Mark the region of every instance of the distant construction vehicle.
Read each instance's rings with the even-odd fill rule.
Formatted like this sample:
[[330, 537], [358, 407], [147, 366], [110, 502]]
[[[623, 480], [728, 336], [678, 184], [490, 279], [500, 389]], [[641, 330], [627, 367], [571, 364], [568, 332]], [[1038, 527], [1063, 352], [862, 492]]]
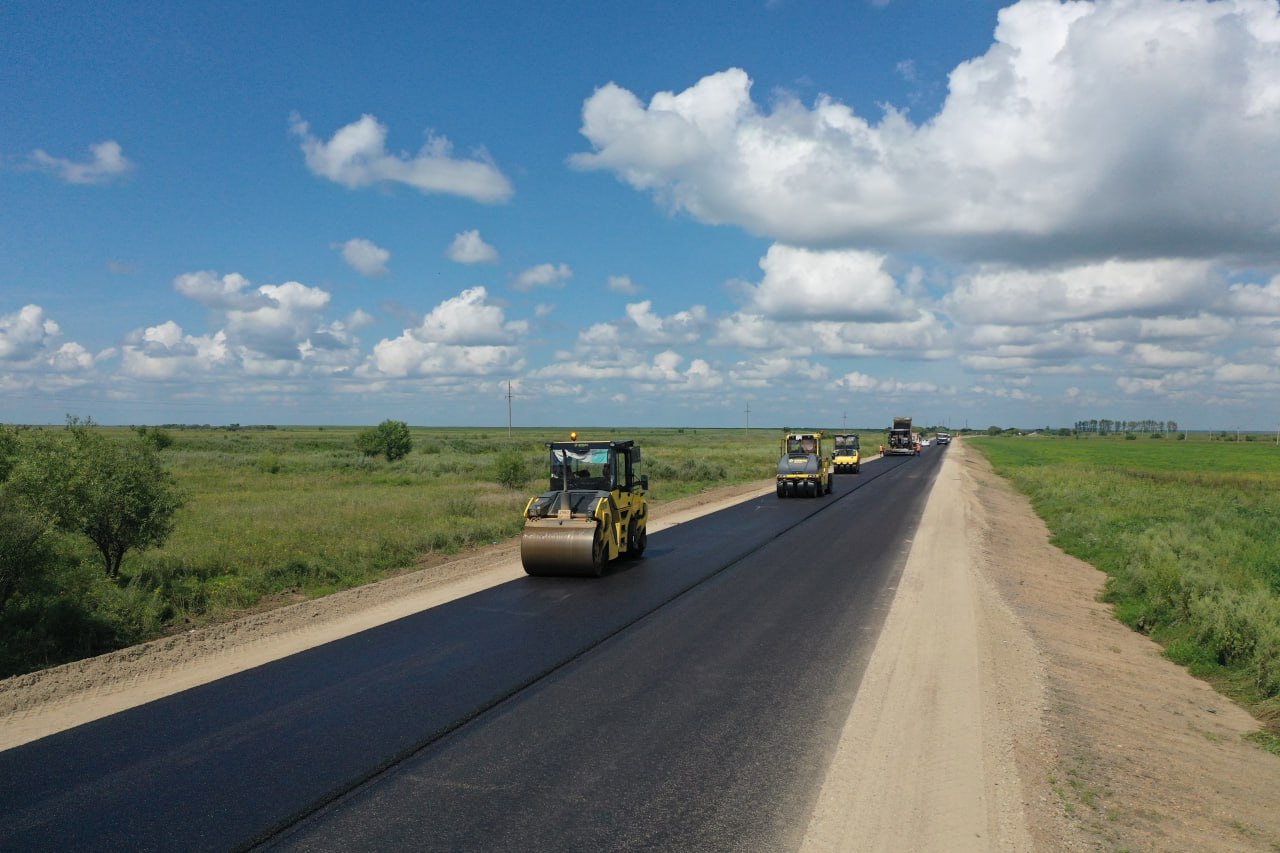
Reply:
[[894, 417], [893, 424], [888, 433], [886, 455], [914, 455], [918, 453], [918, 447], [917, 442], [912, 432], [912, 419], [908, 417]]
[[852, 473], [856, 474], [860, 472], [860, 437], [856, 434], [834, 434], [833, 439], [833, 454], [832, 458], [833, 470], [837, 473]]
[[600, 576], [607, 562], [621, 557], [638, 558], [647, 546], [647, 504], [648, 476], [641, 473], [641, 450], [631, 441], [577, 441], [577, 433], [571, 433], [569, 442], [549, 442], [550, 491], [531, 499], [525, 507], [525, 525], [521, 538], [521, 562], [529, 575], [552, 576]]
[[830, 493], [832, 488], [831, 458], [824, 453], [823, 443], [824, 435], [820, 432], [792, 433], [785, 436], [782, 442], [782, 451], [777, 468], [777, 494], [779, 498], [802, 496], [815, 497]]

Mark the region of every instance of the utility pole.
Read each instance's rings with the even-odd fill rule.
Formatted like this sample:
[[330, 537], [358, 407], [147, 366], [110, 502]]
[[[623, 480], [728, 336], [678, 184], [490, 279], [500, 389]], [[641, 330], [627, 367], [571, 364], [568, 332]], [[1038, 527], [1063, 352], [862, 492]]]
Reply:
[[745, 410], [745, 424], [744, 433], [749, 431], [749, 426], [750, 406], [748, 401]]
[[842, 431], [847, 431], [847, 412], [842, 412]]
[[512, 437], [512, 384], [509, 379], [507, 385], [508, 385], [506, 397], [508, 404], [508, 435], [510, 441]]

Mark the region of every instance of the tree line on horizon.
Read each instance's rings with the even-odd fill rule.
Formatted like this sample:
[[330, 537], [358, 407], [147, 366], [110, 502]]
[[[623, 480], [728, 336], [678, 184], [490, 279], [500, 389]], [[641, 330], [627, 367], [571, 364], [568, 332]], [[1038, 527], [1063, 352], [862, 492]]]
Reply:
[[1178, 422], [1170, 420], [1127, 420], [1090, 419], [1075, 421], [1074, 431], [1078, 433], [1087, 433], [1103, 435], [1119, 433], [1173, 433], [1179, 430]]

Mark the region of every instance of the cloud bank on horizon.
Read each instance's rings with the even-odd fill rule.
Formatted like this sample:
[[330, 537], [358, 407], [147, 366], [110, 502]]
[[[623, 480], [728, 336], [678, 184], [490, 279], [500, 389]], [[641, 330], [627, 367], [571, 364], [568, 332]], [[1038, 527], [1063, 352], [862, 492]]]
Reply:
[[[921, 121], [889, 102], [872, 118], [830, 94], [806, 101], [782, 87], [761, 96], [747, 67], [712, 68], [681, 90], [640, 95], [622, 78], [598, 80], [578, 113], [583, 150], [562, 150], [554, 167], [478, 147], [463, 157], [434, 129], [421, 146], [397, 150], [388, 141], [414, 131], [364, 113], [323, 137], [295, 112], [289, 121], [296, 162], [320, 195], [335, 193], [358, 213], [355, 236], [315, 238], [365, 281], [350, 292], [329, 280], [254, 285], [230, 255], [223, 270], [205, 270], [201, 254], [168, 277], [170, 309], [95, 346], [39, 301], [0, 304], [0, 391], [18, 401], [0, 420], [42, 420], [36, 401], [120, 403], [118, 421], [189, 421], [335, 422], [335, 410], [368, 422], [399, 411], [410, 422], [496, 423], [508, 381], [520, 396], [528, 422], [740, 425], [748, 405], [753, 425], [837, 418], [874, 426], [901, 409], [928, 421], [1062, 426], [1088, 417], [1172, 418], [1187, 426], [1275, 428], [1280, 419], [1280, 8], [1269, 0], [1022, 0], [999, 11], [988, 49], [951, 67], [938, 110]], [[633, 255], [600, 238], [545, 246], [522, 238], [554, 213], [523, 193], [542, 167], [575, 193], [617, 191], [605, 179], [652, 199], [660, 227], [706, 232], [728, 229], [759, 241], [754, 274], [677, 287], [679, 255], [640, 272]], [[92, 160], [73, 163], [36, 148], [26, 168], [99, 195], [144, 179], [148, 157], [110, 141], [90, 145]], [[449, 230], [394, 244], [378, 230], [380, 205], [402, 216], [425, 197], [451, 213]], [[442, 291], [431, 279], [440, 258], [483, 280]], [[553, 206], [581, 205], [596, 220], [602, 205], [565, 192]], [[620, 220], [610, 232], [623, 246], [635, 220]], [[404, 290], [383, 299], [373, 289], [405, 279]], [[201, 417], [182, 414], [194, 398]]]

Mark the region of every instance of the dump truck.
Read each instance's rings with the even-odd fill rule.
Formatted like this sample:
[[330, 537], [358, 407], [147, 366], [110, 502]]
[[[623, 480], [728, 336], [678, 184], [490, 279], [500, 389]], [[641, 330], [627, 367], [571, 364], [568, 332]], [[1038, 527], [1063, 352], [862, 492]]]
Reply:
[[834, 473], [860, 473], [860, 437], [855, 434], [834, 434], [833, 439], [833, 453], [832, 460]]
[[600, 576], [607, 562], [621, 557], [634, 559], [642, 556], [647, 544], [647, 504], [648, 478], [641, 470], [641, 450], [632, 440], [579, 441], [576, 433], [570, 433], [570, 441], [547, 443], [550, 472], [549, 491], [529, 499], [524, 511], [525, 523], [521, 538], [521, 562], [527, 574], [542, 576]]
[[886, 451], [886, 455], [914, 455], [918, 452], [916, 448], [916, 441], [912, 432], [912, 419], [908, 417], [894, 417], [893, 426], [889, 429]]
[[802, 496], [815, 497], [830, 493], [832, 488], [831, 458], [824, 453], [824, 435], [820, 432], [787, 434], [782, 441], [782, 450], [777, 469], [777, 494], [779, 498]]

